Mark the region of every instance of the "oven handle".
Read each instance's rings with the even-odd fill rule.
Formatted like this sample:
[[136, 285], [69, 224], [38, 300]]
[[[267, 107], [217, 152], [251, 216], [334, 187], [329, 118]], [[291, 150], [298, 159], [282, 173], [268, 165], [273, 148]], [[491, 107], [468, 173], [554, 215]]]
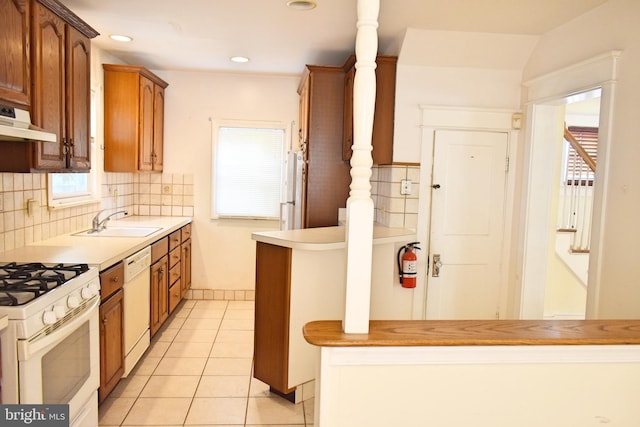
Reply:
[[18, 361], [26, 361], [44, 349], [61, 341], [75, 331], [80, 325], [88, 320], [97, 313], [98, 308], [100, 301], [99, 295], [96, 295], [81, 314], [62, 324], [53, 332], [42, 337], [36, 337], [31, 340], [18, 340]]

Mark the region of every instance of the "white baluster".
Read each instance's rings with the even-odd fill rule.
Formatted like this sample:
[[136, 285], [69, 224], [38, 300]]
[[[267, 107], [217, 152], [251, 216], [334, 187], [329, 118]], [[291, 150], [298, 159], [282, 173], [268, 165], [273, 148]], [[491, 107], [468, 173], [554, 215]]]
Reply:
[[347, 223], [346, 227], [347, 255], [346, 301], [343, 329], [345, 333], [367, 333], [369, 329], [369, 312], [371, 292], [371, 273], [374, 211], [370, 182], [372, 159], [371, 152], [372, 148], [371, 143], [376, 90], [375, 72], [378, 43], [377, 33], [379, 6], [379, 0], [358, 0], [357, 4], [356, 69], [354, 82], [353, 121], [354, 140], [351, 161], [351, 176], [350, 195], [347, 201]]

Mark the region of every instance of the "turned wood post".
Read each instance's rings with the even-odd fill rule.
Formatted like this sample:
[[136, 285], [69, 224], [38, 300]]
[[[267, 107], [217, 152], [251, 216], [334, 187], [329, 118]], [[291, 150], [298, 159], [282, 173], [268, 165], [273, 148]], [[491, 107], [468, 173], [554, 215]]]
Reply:
[[347, 261], [346, 282], [346, 302], [343, 328], [345, 333], [367, 333], [369, 328], [374, 210], [370, 182], [372, 162], [372, 135], [376, 90], [376, 77], [375, 73], [378, 44], [377, 34], [379, 6], [379, 0], [357, 0], [357, 31], [355, 52], [356, 56], [353, 105], [353, 124], [354, 142], [352, 147], [350, 196], [347, 201], [346, 250]]

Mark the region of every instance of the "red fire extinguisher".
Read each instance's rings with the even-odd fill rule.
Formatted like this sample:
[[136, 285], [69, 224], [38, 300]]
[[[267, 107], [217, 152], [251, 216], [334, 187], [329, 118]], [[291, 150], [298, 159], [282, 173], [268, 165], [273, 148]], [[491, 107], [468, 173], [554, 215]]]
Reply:
[[415, 246], [420, 242], [413, 242], [403, 246], [399, 249], [397, 257], [399, 276], [400, 284], [406, 288], [416, 288], [417, 263], [417, 256], [414, 250], [420, 250], [419, 246]]

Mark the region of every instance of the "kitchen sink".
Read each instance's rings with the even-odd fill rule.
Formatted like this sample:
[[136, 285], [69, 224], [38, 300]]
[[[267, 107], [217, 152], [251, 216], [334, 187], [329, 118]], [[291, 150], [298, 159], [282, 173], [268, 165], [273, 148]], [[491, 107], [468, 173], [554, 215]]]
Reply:
[[112, 226], [93, 233], [91, 229], [72, 234], [75, 236], [96, 237], [146, 237], [161, 229], [161, 227], [126, 226]]

